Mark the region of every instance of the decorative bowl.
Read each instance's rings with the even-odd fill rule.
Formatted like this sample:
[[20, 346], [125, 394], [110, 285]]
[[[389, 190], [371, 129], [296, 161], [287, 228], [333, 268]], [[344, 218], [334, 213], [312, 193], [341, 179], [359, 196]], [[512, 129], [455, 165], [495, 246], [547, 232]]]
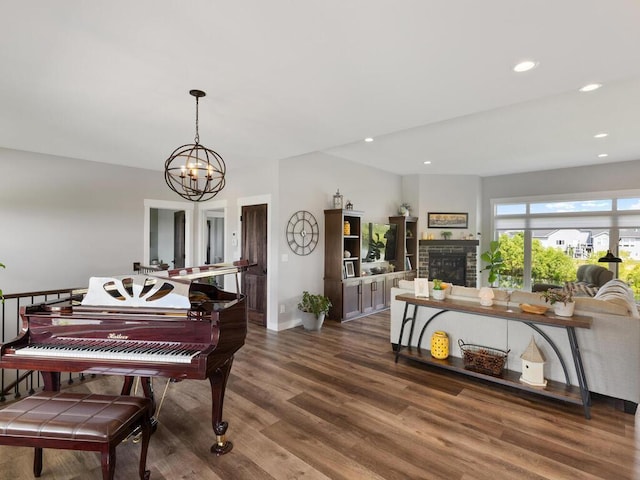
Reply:
[[525, 303], [523, 303], [519, 305], [522, 311], [527, 313], [540, 314], [544, 314], [548, 309], [548, 307], [539, 305], [533, 305]]

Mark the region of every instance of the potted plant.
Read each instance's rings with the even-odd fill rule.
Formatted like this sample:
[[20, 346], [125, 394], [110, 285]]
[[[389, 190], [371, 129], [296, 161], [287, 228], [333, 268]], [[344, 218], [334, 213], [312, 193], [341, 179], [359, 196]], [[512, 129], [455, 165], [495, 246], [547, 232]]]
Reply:
[[550, 288], [540, 294], [541, 298], [542, 298], [553, 307], [555, 314], [559, 316], [565, 316], [569, 317], [572, 316], [575, 307], [575, 303], [573, 299], [573, 289], [564, 287], [566, 288]]
[[298, 303], [297, 308], [304, 314], [301, 316], [303, 327], [307, 330], [320, 330], [326, 315], [332, 305], [328, 297], [318, 294], [311, 294], [307, 291], [303, 291], [302, 300]]
[[445, 293], [447, 286], [442, 280], [438, 279], [433, 279], [432, 295], [435, 300], [441, 300], [445, 299]]
[[398, 209], [398, 211], [399, 215], [408, 216], [410, 215], [410, 210], [411, 208], [409, 204], [405, 202], [406, 203], [402, 203]]
[[490, 246], [489, 250], [482, 253], [480, 259], [489, 264], [482, 269], [482, 271], [488, 270], [489, 272], [488, 281], [490, 286], [493, 286], [497, 280], [502, 269], [504, 262], [500, 249], [500, 244], [498, 240], [490, 241]]

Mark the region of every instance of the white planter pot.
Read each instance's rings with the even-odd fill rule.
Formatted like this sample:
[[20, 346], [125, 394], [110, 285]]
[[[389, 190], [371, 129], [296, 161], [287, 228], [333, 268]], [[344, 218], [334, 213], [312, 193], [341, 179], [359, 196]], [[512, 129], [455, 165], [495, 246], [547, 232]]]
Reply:
[[323, 323], [325, 318], [325, 313], [321, 313], [317, 318], [313, 313], [305, 312], [301, 312], [301, 316], [302, 324], [305, 330], [313, 331], [317, 331], [321, 329]]
[[432, 289], [431, 292], [433, 299], [438, 300], [443, 300], [445, 299], [446, 291], [444, 290], [436, 290]]
[[553, 304], [554, 313], [558, 316], [569, 317], [573, 316], [575, 306], [575, 302], [567, 302], [566, 304], [562, 302], [557, 302]]

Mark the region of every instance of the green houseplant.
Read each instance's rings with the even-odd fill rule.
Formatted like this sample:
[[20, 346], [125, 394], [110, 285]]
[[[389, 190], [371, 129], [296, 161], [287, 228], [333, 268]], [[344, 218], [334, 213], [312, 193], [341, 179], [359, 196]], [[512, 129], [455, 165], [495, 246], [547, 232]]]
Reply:
[[433, 279], [432, 284], [433, 282], [432, 292], [433, 298], [436, 300], [442, 300], [446, 297], [445, 292], [447, 285], [443, 283], [443, 281], [439, 279]]
[[332, 305], [328, 297], [318, 294], [311, 294], [307, 291], [303, 291], [302, 300], [298, 303], [297, 308], [303, 313], [302, 318], [303, 327], [307, 330], [320, 330], [326, 315]]
[[504, 262], [500, 248], [500, 244], [498, 240], [490, 241], [490, 249], [482, 253], [480, 257], [482, 261], [486, 262], [488, 265], [483, 268], [482, 271], [489, 270], [488, 283], [493, 286], [498, 279], [498, 277], [502, 269]]
[[573, 315], [575, 304], [573, 297], [573, 289], [565, 287], [563, 288], [550, 288], [540, 294], [543, 299], [552, 306], [556, 315], [561, 316], [569, 317]]
[[568, 303], [573, 301], [573, 292], [571, 289], [559, 288], [550, 288], [545, 291], [540, 294], [540, 295], [545, 301], [551, 305], [553, 305], [558, 302], [561, 302], [566, 305]]

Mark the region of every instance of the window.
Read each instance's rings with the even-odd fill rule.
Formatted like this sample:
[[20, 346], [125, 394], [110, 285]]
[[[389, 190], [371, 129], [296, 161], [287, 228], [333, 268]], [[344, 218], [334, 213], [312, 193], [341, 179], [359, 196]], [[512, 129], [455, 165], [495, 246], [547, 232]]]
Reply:
[[582, 194], [578, 196], [559, 195], [554, 197], [492, 200], [494, 237], [499, 239], [505, 262], [499, 286], [529, 289], [536, 283], [548, 283], [561, 285], [566, 281], [575, 280], [577, 268], [582, 264], [595, 263], [609, 251], [623, 259], [622, 263], [616, 264], [601, 263], [601, 265], [614, 271], [614, 275], [628, 283], [636, 294], [636, 298], [640, 298], [640, 195], [636, 192]]

